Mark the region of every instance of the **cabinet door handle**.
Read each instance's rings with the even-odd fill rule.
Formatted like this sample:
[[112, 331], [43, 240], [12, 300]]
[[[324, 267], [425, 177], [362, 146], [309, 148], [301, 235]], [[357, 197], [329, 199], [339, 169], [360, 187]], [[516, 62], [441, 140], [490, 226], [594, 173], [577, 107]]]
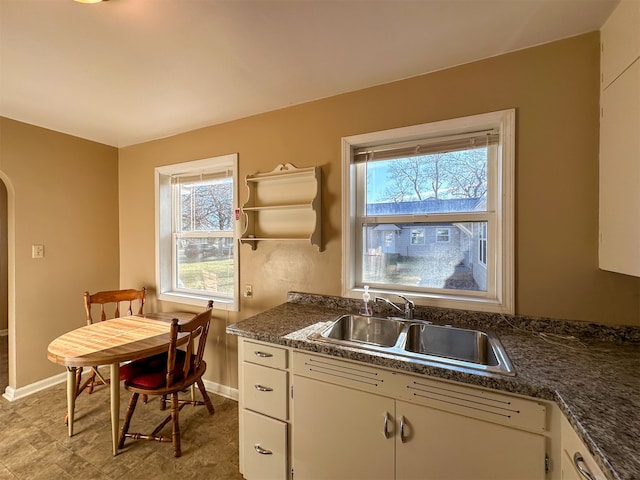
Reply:
[[385, 439], [388, 439], [390, 435], [390, 433], [388, 429], [389, 417], [389, 413], [387, 412], [385, 412], [383, 426], [383, 434]]
[[265, 449], [260, 446], [259, 444], [255, 444], [254, 447], [255, 451], [260, 454], [263, 455], [271, 455], [273, 452], [270, 450]]
[[254, 386], [256, 390], [263, 392], [269, 392], [273, 391], [273, 388], [260, 385], [261, 384], [255, 384]]
[[575, 452], [573, 456], [573, 462], [576, 468], [581, 475], [585, 478], [589, 480], [596, 480], [594, 476], [589, 472], [584, 463], [584, 459], [580, 452]]
[[254, 353], [257, 357], [264, 358], [268, 358], [274, 356], [270, 353], [259, 351], [254, 351]]
[[407, 438], [405, 435], [405, 426], [406, 424], [404, 416], [401, 417], [400, 428], [400, 438], [402, 443], [406, 443], [407, 439]]

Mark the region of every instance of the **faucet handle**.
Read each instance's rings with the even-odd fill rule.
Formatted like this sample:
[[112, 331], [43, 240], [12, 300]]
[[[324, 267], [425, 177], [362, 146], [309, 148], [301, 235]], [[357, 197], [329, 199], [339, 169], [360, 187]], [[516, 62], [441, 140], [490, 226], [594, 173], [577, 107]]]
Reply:
[[404, 309], [405, 313], [405, 318], [409, 320], [413, 320], [413, 314], [415, 305], [413, 301], [402, 295], [397, 295], [405, 301]]
[[414, 306], [414, 302], [406, 297], [407, 296], [402, 295], [398, 295], [398, 297], [402, 298], [406, 303], [406, 305], [408, 305], [412, 307]]

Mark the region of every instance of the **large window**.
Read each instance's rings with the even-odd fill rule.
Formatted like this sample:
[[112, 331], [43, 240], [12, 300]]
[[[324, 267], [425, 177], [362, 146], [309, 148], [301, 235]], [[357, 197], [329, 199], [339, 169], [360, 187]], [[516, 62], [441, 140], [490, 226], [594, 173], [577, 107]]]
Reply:
[[422, 125], [343, 138], [344, 208], [343, 212], [344, 276], [343, 295], [359, 296], [366, 284], [374, 293], [406, 295], [418, 304], [513, 313], [513, 180], [515, 111], [509, 110]]
[[209, 299], [213, 299], [216, 307], [237, 310], [238, 286], [237, 240], [235, 214], [237, 207], [237, 154], [224, 156], [156, 168], [157, 212], [157, 262], [158, 294], [160, 299], [183, 303], [200, 304]]

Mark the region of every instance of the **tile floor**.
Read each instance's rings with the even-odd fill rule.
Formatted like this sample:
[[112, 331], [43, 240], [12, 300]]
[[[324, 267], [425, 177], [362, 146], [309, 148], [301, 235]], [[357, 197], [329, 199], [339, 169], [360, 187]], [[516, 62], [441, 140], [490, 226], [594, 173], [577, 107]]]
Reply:
[[[182, 446], [182, 457], [174, 458], [171, 444], [129, 439], [118, 455], [114, 457], [111, 452], [108, 388], [100, 387], [91, 395], [83, 394], [78, 398], [74, 436], [69, 439], [64, 421], [66, 406], [65, 384], [61, 384], [11, 403], [0, 397], [0, 480], [9, 479], [99, 479], [186, 479], [241, 480], [242, 476], [238, 473], [238, 421], [237, 402], [211, 394], [216, 413], [210, 416], [204, 407], [184, 407], [180, 415]], [[160, 411], [158, 399], [151, 399], [147, 405], [139, 404], [132, 420], [132, 430], [150, 432], [166, 413]], [[121, 420], [124, 416], [130, 394], [123, 389], [121, 400]]]

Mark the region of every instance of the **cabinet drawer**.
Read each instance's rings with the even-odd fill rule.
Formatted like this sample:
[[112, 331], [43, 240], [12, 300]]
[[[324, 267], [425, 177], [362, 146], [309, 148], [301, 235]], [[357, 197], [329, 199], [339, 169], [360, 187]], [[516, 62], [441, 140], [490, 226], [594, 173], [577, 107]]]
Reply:
[[244, 341], [244, 361], [279, 369], [285, 369], [288, 367], [287, 362], [287, 349], [281, 348], [270, 345], [248, 341]]
[[245, 410], [243, 411], [244, 419], [244, 441], [242, 446], [243, 450], [244, 466], [243, 476], [248, 480], [287, 479], [287, 424], [271, 418]]
[[282, 420], [287, 420], [288, 416], [287, 400], [288, 388], [288, 372], [262, 366], [245, 362], [242, 367], [244, 372], [243, 378], [244, 408], [252, 410]]
[[563, 416], [561, 421], [562, 453], [561, 467], [563, 480], [583, 480], [587, 477], [580, 473], [579, 469], [580, 467], [587, 471], [596, 480], [603, 480], [606, 478], [584, 444], [566, 418]]

